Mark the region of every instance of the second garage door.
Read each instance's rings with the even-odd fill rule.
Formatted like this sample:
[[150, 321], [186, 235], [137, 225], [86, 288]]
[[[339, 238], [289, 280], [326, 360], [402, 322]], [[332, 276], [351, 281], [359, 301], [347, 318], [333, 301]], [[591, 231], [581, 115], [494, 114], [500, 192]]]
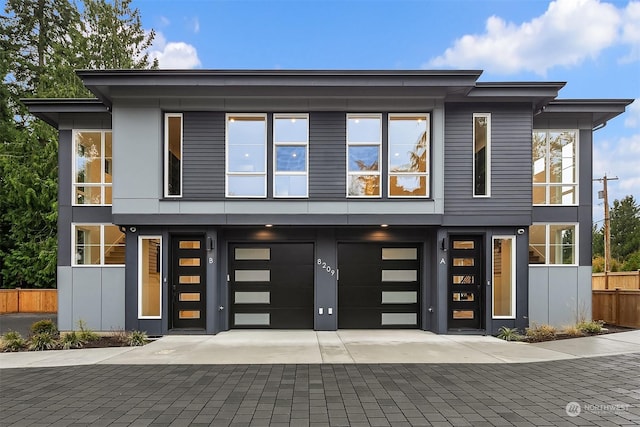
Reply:
[[338, 328], [415, 328], [419, 327], [420, 297], [419, 287], [420, 279], [420, 251], [418, 246], [414, 244], [352, 243], [343, 243], [338, 245], [338, 264], [339, 270], [338, 293]]

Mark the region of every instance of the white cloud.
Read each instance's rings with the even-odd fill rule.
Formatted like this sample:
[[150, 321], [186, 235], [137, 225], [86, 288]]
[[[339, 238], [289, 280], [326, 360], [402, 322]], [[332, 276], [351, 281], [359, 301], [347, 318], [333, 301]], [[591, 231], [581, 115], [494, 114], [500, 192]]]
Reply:
[[198, 17], [194, 17], [190, 22], [191, 22], [191, 28], [194, 33], [198, 33], [200, 30], [200, 25]]
[[149, 52], [151, 60], [158, 59], [160, 69], [190, 69], [199, 67], [201, 63], [198, 56], [196, 48], [194, 46], [184, 42], [168, 42], [161, 32], [156, 32], [156, 36]]
[[631, 128], [640, 127], [640, 99], [636, 99], [631, 105], [627, 107], [625, 115], [626, 117], [624, 123], [625, 126]]
[[487, 19], [485, 32], [483, 34], [465, 35], [457, 40], [441, 55], [430, 60], [425, 66], [429, 68], [481, 68], [490, 72], [507, 74], [530, 71], [544, 76], [550, 68], [557, 66], [569, 67], [577, 65], [588, 59], [594, 59], [605, 49], [618, 44], [630, 46], [630, 53], [623, 59], [629, 61], [640, 58], [640, 2], [630, 2], [625, 9], [618, 9], [612, 4], [604, 3], [599, 0], [557, 0], [550, 3], [544, 14], [529, 21], [519, 24], [508, 22], [497, 16], [493, 16]]

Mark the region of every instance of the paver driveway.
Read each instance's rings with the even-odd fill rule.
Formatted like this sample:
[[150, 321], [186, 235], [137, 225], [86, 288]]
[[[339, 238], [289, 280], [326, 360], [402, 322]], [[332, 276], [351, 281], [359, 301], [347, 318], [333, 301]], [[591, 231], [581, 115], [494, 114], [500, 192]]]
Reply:
[[[1, 392], [0, 403], [1, 425], [114, 425], [153, 425], [274, 426], [278, 425], [359, 426], [449, 425], [460, 426], [511, 425], [640, 425], [640, 353], [615, 356], [520, 364], [375, 364], [271, 365], [101, 365], [49, 368], [21, 368], [0, 370]], [[567, 404], [572, 416], [567, 414]]]

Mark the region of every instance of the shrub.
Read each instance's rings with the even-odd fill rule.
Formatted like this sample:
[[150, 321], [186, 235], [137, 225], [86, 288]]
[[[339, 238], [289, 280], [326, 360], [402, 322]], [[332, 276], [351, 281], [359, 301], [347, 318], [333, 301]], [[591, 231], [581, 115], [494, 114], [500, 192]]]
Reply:
[[562, 332], [566, 335], [570, 337], [579, 337], [584, 336], [584, 335], [583, 331], [579, 329], [577, 325], [573, 325], [565, 328], [564, 328]]
[[30, 338], [29, 351], [36, 351], [51, 350], [56, 348], [58, 344], [54, 336], [49, 333], [42, 332], [34, 335]]
[[96, 341], [100, 339], [100, 337], [97, 333], [90, 329], [86, 327], [86, 323], [81, 319], [77, 322], [79, 330], [78, 334], [80, 339], [86, 343], [89, 342]]
[[497, 337], [504, 340], [509, 341], [518, 341], [522, 339], [522, 337], [517, 328], [509, 328], [505, 326], [503, 326], [499, 328]]
[[603, 321], [582, 321], [576, 325], [576, 328], [580, 330], [582, 333], [589, 334], [597, 334], [602, 333], [603, 325]]
[[121, 330], [116, 330], [111, 332], [111, 336], [119, 343], [123, 345], [128, 345], [129, 335], [125, 330], [119, 329]]
[[24, 348], [26, 344], [25, 340], [24, 340], [19, 332], [13, 331], [9, 331], [2, 335], [2, 351], [7, 352], [13, 352], [18, 351]]
[[73, 331], [66, 334], [61, 338], [60, 343], [63, 349], [75, 349], [82, 348], [85, 343], [81, 338], [79, 334]]
[[532, 342], [537, 342], [541, 341], [554, 340], [556, 337], [556, 328], [550, 325], [542, 324], [544, 325], [535, 325], [535, 324], [531, 327], [526, 329], [526, 333], [525, 334], [528, 340]]
[[130, 346], [142, 346], [146, 344], [148, 340], [148, 337], [144, 331], [133, 331], [128, 334], [127, 344]]
[[48, 334], [54, 337], [58, 336], [59, 333], [57, 327], [51, 319], [42, 319], [44, 320], [37, 321], [32, 324], [30, 330], [32, 335], [44, 334]]

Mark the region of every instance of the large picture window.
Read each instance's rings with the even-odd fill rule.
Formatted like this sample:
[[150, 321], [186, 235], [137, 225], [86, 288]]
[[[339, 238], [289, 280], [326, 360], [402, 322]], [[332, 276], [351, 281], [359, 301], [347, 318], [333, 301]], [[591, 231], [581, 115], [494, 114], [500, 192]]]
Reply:
[[72, 265], [77, 266], [94, 266], [117, 265], [121, 266], [125, 264], [125, 248], [126, 244], [125, 240], [126, 236], [117, 226], [108, 224], [73, 224], [72, 230], [73, 234], [73, 242]]
[[491, 113], [473, 113], [473, 154], [474, 158], [473, 165], [473, 197], [486, 197], [490, 196], [490, 175], [491, 159], [490, 155], [491, 131]]
[[577, 165], [578, 135], [576, 130], [557, 131], [547, 130], [534, 130], [533, 135], [533, 205], [577, 205], [577, 182], [578, 176]]
[[381, 146], [381, 115], [370, 115], [348, 114], [347, 119], [347, 197], [381, 197], [381, 173], [380, 168]]
[[308, 192], [308, 114], [276, 114], [273, 119], [274, 165], [274, 197], [308, 197]]
[[226, 197], [241, 197], [262, 198], [266, 197], [266, 139], [267, 130], [265, 114], [227, 114], [226, 121]]
[[577, 224], [534, 224], [529, 229], [529, 264], [566, 265], [576, 265], [578, 262], [577, 247]]
[[73, 205], [112, 205], [112, 173], [113, 169], [112, 148], [112, 131], [75, 131], [74, 136], [74, 156]]
[[428, 173], [429, 133], [429, 116], [425, 114], [390, 114], [388, 132], [388, 151], [389, 197], [427, 197], [429, 193], [428, 187], [429, 177]]
[[161, 236], [140, 236], [138, 248], [138, 318], [161, 318], [161, 313]]
[[165, 150], [164, 154], [165, 160], [165, 197], [180, 197], [182, 194], [182, 171], [183, 167], [182, 163], [183, 151], [183, 116], [179, 113], [171, 113], [165, 115]]

